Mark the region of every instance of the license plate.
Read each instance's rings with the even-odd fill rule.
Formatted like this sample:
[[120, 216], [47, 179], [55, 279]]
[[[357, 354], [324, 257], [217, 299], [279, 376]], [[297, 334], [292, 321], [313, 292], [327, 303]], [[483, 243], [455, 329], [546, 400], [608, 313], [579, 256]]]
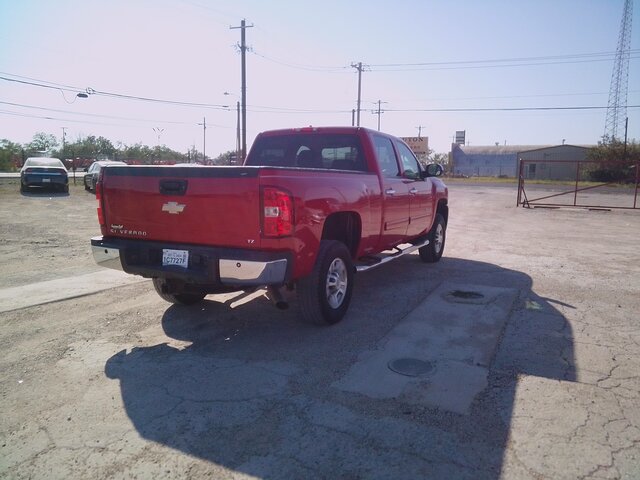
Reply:
[[163, 266], [176, 266], [184, 268], [188, 268], [188, 263], [189, 251], [183, 250], [163, 249], [163, 255], [162, 262]]
[[47, 178], [43, 178], [42, 181], [44, 183], [50, 183], [51, 181], [51, 179]]

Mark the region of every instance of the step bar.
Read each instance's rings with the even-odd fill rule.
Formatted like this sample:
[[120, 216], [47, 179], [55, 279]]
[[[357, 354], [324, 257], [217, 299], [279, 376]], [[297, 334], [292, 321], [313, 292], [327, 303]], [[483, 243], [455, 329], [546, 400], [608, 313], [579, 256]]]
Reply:
[[[372, 256], [366, 258], [367, 263], [362, 263], [356, 262], [355, 265], [357, 273], [368, 271], [381, 266], [402, 256], [415, 252], [420, 248], [429, 244], [429, 240], [425, 238], [422, 242], [414, 244], [401, 244], [393, 248], [393, 253], [390, 253], [383, 256]], [[405, 248], [399, 248], [403, 245], [410, 245]]]

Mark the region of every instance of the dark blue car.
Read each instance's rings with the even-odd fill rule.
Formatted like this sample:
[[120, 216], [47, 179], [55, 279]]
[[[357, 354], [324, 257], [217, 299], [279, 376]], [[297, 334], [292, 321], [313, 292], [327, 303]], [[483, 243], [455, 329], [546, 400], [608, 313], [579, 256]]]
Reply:
[[68, 173], [66, 168], [60, 160], [55, 158], [37, 157], [30, 157], [25, 162], [20, 172], [21, 178], [21, 192], [27, 192], [30, 187], [49, 188], [68, 193], [69, 189], [68, 182]]

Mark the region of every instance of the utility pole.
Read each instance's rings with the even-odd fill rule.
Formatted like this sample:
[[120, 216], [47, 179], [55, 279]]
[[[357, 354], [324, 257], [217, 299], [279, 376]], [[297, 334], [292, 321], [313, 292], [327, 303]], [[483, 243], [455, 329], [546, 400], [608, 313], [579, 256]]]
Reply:
[[241, 41], [240, 45], [241, 57], [241, 91], [242, 113], [242, 138], [241, 155], [243, 162], [246, 154], [246, 52], [247, 48], [245, 40], [245, 32], [246, 28], [250, 28], [254, 26], [252, 25], [247, 26], [245, 20], [243, 19], [239, 27], [230, 27], [230, 29], [241, 29]]
[[67, 127], [61, 127], [62, 131], [62, 153], [63, 159], [61, 160], [64, 160], [65, 151], [65, 147], [66, 131]]
[[377, 130], [380, 131], [380, 127], [381, 115], [385, 111], [381, 110], [381, 105], [382, 103], [386, 103], [388, 102], [383, 102], [380, 100], [377, 101], [377, 102], [378, 108], [371, 113], [376, 114], [377, 114], [378, 117]]
[[203, 123], [198, 123], [198, 125], [202, 125], [203, 127], [203, 163], [207, 162], [206, 161], [206, 117], [203, 117]]
[[[236, 108], [237, 115], [236, 132], [236, 164], [240, 164], [240, 156], [241, 142], [240, 119], [241, 121], [240, 114], [240, 101], [237, 101]], [[243, 162], [245, 160], [242, 160], [242, 164]]]
[[356, 63], [358, 64], [353, 63], [350, 65], [358, 70], [358, 87], [357, 108], [357, 121], [355, 125], [360, 126], [361, 99], [361, 85], [363, 66], [362, 62]]
[[419, 133], [418, 134], [418, 139], [421, 139], [421, 132], [423, 128], [427, 128], [424, 126], [419, 126], [415, 127], [417, 128]]

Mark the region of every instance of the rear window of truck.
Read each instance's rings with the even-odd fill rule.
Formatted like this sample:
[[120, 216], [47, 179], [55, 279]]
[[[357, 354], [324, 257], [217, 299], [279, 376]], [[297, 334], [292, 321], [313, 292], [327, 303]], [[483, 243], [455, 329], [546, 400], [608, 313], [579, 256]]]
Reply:
[[310, 168], [361, 171], [368, 171], [359, 138], [355, 135], [341, 134], [318, 134], [312, 135], [292, 134], [290, 135], [265, 136], [256, 140], [245, 163], [248, 166], [266, 166]]

